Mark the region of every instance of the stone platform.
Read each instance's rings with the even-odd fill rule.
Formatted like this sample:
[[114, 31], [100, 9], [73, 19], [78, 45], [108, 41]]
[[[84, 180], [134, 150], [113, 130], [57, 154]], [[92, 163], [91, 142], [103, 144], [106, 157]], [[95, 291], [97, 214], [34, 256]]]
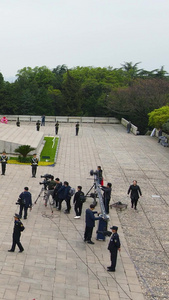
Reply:
[[39, 132], [34, 129], [34, 131], [32, 126], [22, 127], [18, 127], [15, 125], [8, 124], [4, 124], [0, 123], [0, 153], [1, 153], [5, 150], [7, 154], [16, 154], [14, 151], [16, 148], [22, 145], [30, 145], [30, 146], [35, 148], [36, 150], [32, 151], [38, 153], [40, 148], [43, 141], [44, 136], [43, 132]]
[[[0, 177], [0, 300], [16, 300], [20, 299], [29, 300], [146, 300], [167, 300], [169, 293], [169, 278], [168, 274], [169, 260], [169, 245], [168, 241], [169, 231], [169, 202], [168, 189], [169, 167], [169, 149], [162, 147], [158, 144], [157, 139], [146, 136], [135, 136], [131, 134], [127, 134], [125, 128], [121, 125], [82, 124], [79, 130], [79, 136], [75, 136], [75, 124], [60, 124], [59, 133], [61, 140], [57, 161], [55, 167], [38, 167], [37, 178], [31, 178], [31, 166], [7, 165], [6, 175]], [[104, 242], [96, 240], [97, 221], [93, 234], [94, 245], [84, 244], [83, 237], [85, 225], [85, 210], [93, 200], [88, 198], [83, 208], [81, 219], [74, 219], [73, 203], [70, 215], [64, 215], [65, 203], [61, 212], [54, 210], [53, 215], [49, 206], [45, 207], [42, 197], [38, 198], [37, 203], [29, 213], [28, 219], [23, 221], [26, 228], [22, 235], [21, 241], [25, 249], [24, 253], [19, 253], [17, 248], [14, 254], [6, 252], [11, 246], [13, 223], [13, 215], [19, 211], [15, 203], [24, 186], [28, 186], [32, 194], [34, 203], [41, 189], [40, 176], [48, 173], [60, 178], [62, 182], [67, 179], [72, 187], [83, 186], [83, 191], [87, 192], [93, 183], [93, 177], [89, 175], [91, 168], [95, 170], [98, 165], [102, 166], [105, 184], [112, 181], [112, 195], [111, 204], [118, 201], [128, 204], [128, 208], [123, 211], [118, 211], [114, 208], [110, 209], [110, 219], [108, 227], [117, 224], [122, 245], [121, 251], [118, 255], [116, 273], [108, 273], [107, 268], [110, 264], [110, 259], [107, 247], [109, 238]], [[127, 190], [133, 179], [137, 180], [144, 196], [139, 201], [137, 212], [130, 208], [130, 200], [127, 196]], [[54, 122], [40, 129], [45, 135], [54, 135]], [[34, 126], [29, 123], [22, 126], [26, 129]], [[95, 209], [99, 211], [99, 206]]]

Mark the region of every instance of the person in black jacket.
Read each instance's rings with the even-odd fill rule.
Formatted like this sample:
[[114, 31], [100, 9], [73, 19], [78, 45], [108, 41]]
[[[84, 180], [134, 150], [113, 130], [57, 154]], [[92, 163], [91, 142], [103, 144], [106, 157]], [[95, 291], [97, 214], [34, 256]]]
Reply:
[[112, 191], [111, 187], [112, 185], [111, 183], [107, 183], [107, 184], [106, 188], [105, 186], [103, 186], [100, 188], [104, 191], [103, 196], [103, 201], [105, 209], [106, 214], [109, 214], [109, 204], [111, 197], [111, 189]]
[[117, 233], [118, 227], [116, 226], [114, 226], [109, 229], [112, 229], [112, 233], [108, 247], [108, 249], [110, 252], [111, 266], [106, 268], [110, 272], [115, 272], [116, 265], [117, 259], [117, 252], [121, 250], [120, 247], [120, 242], [119, 235]]
[[55, 133], [57, 136], [59, 128], [59, 123], [58, 120], [55, 124]]
[[95, 206], [96, 205], [92, 204], [91, 203], [90, 208], [86, 209], [86, 216], [85, 218], [86, 224], [84, 236], [84, 241], [85, 241], [90, 244], [95, 244], [93, 243], [95, 242], [91, 241], [93, 230], [93, 229], [95, 226], [95, 221], [100, 219], [102, 217], [96, 217], [93, 215], [97, 213], [97, 211], [94, 211]]
[[137, 210], [137, 204], [139, 197], [139, 195], [142, 196], [142, 193], [140, 188], [137, 184], [137, 182], [138, 181], [134, 180], [132, 186], [131, 184], [128, 190], [128, 194], [127, 192], [128, 196], [130, 193], [131, 203], [131, 207], [132, 209], [134, 205], [134, 209]]
[[56, 185], [56, 180], [54, 180], [54, 176], [52, 174], [50, 178], [50, 179], [47, 183], [48, 190], [47, 191], [44, 198], [45, 200], [45, 205], [46, 207], [50, 196], [53, 198], [54, 189]]
[[82, 191], [82, 186], [78, 186], [77, 189], [77, 191], [74, 196], [73, 202], [74, 204], [74, 208], [76, 215], [74, 218], [77, 219], [79, 219], [81, 215], [82, 211], [83, 201], [82, 202], [82, 197], [84, 197], [84, 193]]
[[61, 188], [62, 184], [62, 183], [59, 178], [55, 178], [56, 185], [55, 185], [53, 193], [54, 206], [52, 206], [57, 208], [58, 207], [58, 203], [59, 199], [58, 198], [58, 194], [57, 194], [59, 189]]
[[40, 124], [41, 126], [39, 119], [36, 123], [36, 128], [38, 132], [40, 129]]
[[17, 214], [15, 214], [14, 218], [14, 222], [13, 237], [13, 241], [12, 246], [10, 250], [7, 251], [10, 252], [14, 252], [15, 250], [16, 245], [17, 245], [20, 251], [18, 252], [20, 253], [24, 251], [24, 249], [20, 241], [21, 233], [23, 231], [24, 227], [21, 221], [20, 220], [19, 215]]
[[78, 136], [79, 128], [79, 122], [77, 122], [75, 126], [76, 130], [76, 136]]
[[8, 159], [6, 155], [6, 154], [5, 150], [2, 154], [0, 161], [1, 161], [2, 174], [0, 175], [5, 175], [7, 161]]
[[[64, 183], [60, 188], [57, 193], [58, 199], [58, 206], [57, 210], [60, 211], [61, 209], [63, 200], [67, 201], [68, 197], [69, 199], [69, 194], [70, 188], [69, 183], [66, 181], [64, 181]], [[70, 198], [71, 200], [71, 197]]]
[[22, 218], [22, 213], [24, 209], [24, 219], [27, 219], [27, 214], [28, 208], [32, 209], [32, 197], [30, 192], [28, 190], [30, 189], [27, 187], [25, 187], [23, 192], [19, 195], [18, 202], [20, 206], [19, 217], [20, 218]]

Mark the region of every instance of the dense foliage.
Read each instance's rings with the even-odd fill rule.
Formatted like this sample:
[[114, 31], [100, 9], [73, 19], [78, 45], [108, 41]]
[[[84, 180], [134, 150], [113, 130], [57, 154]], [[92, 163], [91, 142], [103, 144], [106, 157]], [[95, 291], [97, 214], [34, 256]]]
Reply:
[[162, 107], [154, 110], [148, 114], [149, 116], [149, 125], [156, 128], [162, 128], [164, 125], [164, 128], [169, 125], [164, 123], [168, 123], [169, 117], [169, 106], [164, 106]]
[[119, 69], [108, 68], [76, 67], [72, 69], [68, 69], [65, 65], [59, 66], [51, 70], [45, 66], [32, 68], [26, 67], [18, 71], [15, 82], [11, 83], [5, 82], [0, 72], [0, 99], [1, 115], [9, 114], [46, 115], [103, 116], [114, 116], [118, 118], [125, 117], [137, 126], [143, 134], [148, 126], [148, 118], [147, 114], [153, 110], [168, 104], [169, 100], [169, 78], [166, 71], [162, 68], [151, 71], [147, 71], [142, 69], [138, 69], [138, 64], [126, 63]]

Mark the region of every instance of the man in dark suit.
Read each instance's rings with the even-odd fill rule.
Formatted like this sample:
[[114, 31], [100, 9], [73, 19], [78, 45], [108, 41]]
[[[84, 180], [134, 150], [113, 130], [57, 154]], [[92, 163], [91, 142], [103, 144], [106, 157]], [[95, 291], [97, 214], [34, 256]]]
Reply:
[[95, 206], [96, 205], [92, 204], [91, 203], [90, 208], [86, 209], [86, 220], [85, 218], [86, 224], [84, 236], [84, 241], [85, 241], [90, 244], [95, 244], [93, 243], [95, 242], [91, 241], [93, 230], [93, 229], [95, 226], [95, 221], [101, 219], [101, 217], [96, 217], [93, 215], [97, 213], [97, 211], [94, 211]]

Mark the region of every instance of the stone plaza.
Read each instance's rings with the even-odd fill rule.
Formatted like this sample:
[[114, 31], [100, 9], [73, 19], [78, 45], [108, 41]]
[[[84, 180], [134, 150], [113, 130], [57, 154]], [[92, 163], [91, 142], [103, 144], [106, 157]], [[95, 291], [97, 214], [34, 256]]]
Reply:
[[[39, 166], [36, 178], [31, 178], [31, 166], [7, 164], [6, 175], [0, 177], [0, 220], [1, 224], [0, 239], [0, 300], [61, 300], [65, 299], [70, 300], [164, 300], [169, 299], [169, 203], [168, 189], [169, 171], [169, 149], [161, 146], [156, 139], [148, 136], [137, 136], [126, 133], [126, 129], [120, 124], [80, 124], [79, 135], [75, 137], [75, 124], [61, 123], [59, 129], [60, 142], [56, 165], [52, 167]], [[114, 208], [110, 209], [110, 220], [108, 224], [108, 229], [113, 225], [119, 226], [118, 232], [121, 240], [121, 251], [118, 255], [116, 273], [107, 273], [107, 268], [110, 264], [110, 256], [107, 248], [109, 237], [104, 241], [96, 241], [97, 220], [93, 236], [94, 246], [84, 243], [83, 238], [85, 223], [85, 210], [92, 202], [92, 198], [88, 198], [83, 207], [81, 219], [74, 219], [75, 214], [72, 201], [70, 214], [64, 214], [65, 202], [60, 213], [55, 208], [52, 214], [50, 206], [45, 207], [43, 197], [37, 199], [42, 187], [39, 182], [43, 180], [40, 176], [47, 173], [59, 177], [61, 181], [67, 180], [72, 187], [82, 186], [85, 194], [93, 184], [94, 178], [89, 174], [91, 169], [95, 170], [99, 164], [103, 170], [104, 184], [112, 182], [112, 195], [111, 204], [118, 201], [128, 204], [128, 208], [120, 212]], [[19, 211], [19, 207], [15, 203], [26, 185], [28, 186], [33, 198], [33, 203], [37, 200], [28, 216], [28, 220], [22, 220], [26, 230], [22, 233], [21, 241], [25, 249], [24, 253], [18, 253], [18, 249], [13, 253], [8, 252], [12, 244], [13, 216]], [[131, 209], [130, 198], [126, 196], [128, 188], [134, 179], [137, 180], [143, 195], [139, 200], [138, 211]], [[39, 129], [47, 136], [55, 134], [54, 123], [47, 123]], [[20, 125], [27, 130], [36, 130], [34, 124], [30, 122], [24, 122]], [[99, 204], [96, 209], [99, 213]], [[11, 125], [7, 124], [9, 131]]]

